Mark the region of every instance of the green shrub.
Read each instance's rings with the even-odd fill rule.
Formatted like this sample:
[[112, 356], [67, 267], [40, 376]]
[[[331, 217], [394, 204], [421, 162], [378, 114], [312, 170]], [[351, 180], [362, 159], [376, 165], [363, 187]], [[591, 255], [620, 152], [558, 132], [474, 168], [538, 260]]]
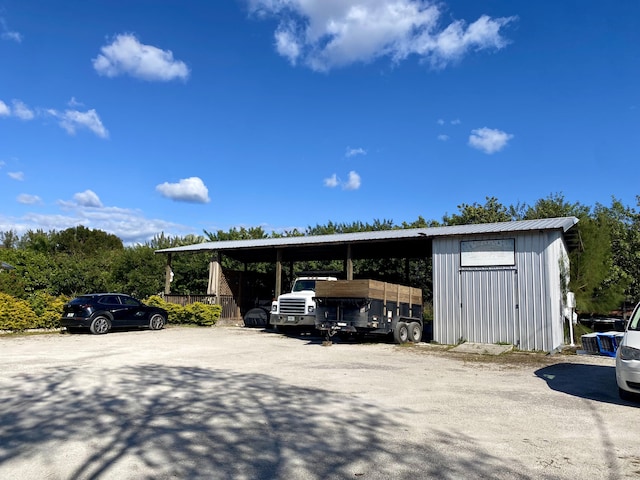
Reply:
[[433, 304], [428, 302], [423, 304], [423, 312], [422, 316], [423, 322], [429, 322], [433, 321], [434, 312], [433, 311]]
[[197, 302], [186, 306], [184, 308], [190, 323], [194, 323], [203, 326], [214, 326], [221, 314], [223, 308], [219, 305], [210, 305]]
[[60, 296], [56, 297], [48, 294], [42, 291], [38, 291], [28, 296], [28, 302], [35, 314], [35, 323], [28, 328], [60, 328], [59, 322], [64, 305], [69, 299], [67, 296]]
[[35, 323], [36, 316], [29, 303], [25, 301], [4, 293], [0, 293], [0, 330], [21, 331], [31, 328]]
[[26, 298], [27, 285], [23, 278], [14, 271], [5, 272], [0, 270], [0, 292], [19, 298]]
[[177, 304], [169, 303], [163, 300], [159, 295], [153, 295], [142, 301], [147, 305], [159, 307], [165, 309], [168, 314], [168, 318], [166, 322], [176, 324], [183, 323], [182, 316], [183, 307]]
[[165, 302], [159, 295], [153, 295], [144, 300], [144, 303], [150, 306], [156, 306], [165, 309], [168, 314], [168, 323], [181, 324], [194, 324], [204, 326], [213, 326], [221, 316], [222, 308], [220, 305], [210, 305], [197, 302], [186, 306]]

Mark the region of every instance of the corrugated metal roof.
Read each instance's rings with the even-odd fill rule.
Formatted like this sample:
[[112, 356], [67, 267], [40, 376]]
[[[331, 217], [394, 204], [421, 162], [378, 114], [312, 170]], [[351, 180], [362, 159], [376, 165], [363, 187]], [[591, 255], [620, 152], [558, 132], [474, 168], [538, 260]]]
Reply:
[[407, 229], [402, 229], [323, 235], [226, 241], [206, 242], [190, 245], [156, 250], [156, 253], [168, 253], [249, 249], [291, 247], [299, 247], [317, 245], [341, 244], [373, 241], [396, 240], [425, 237], [430, 238], [449, 236], [531, 231], [536, 230], [561, 230], [565, 232], [575, 225], [579, 220], [575, 217], [561, 217], [555, 218], [479, 224]]
[[554, 218], [493, 223], [452, 226], [428, 228], [429, 232], [428, 236], [434, 237], [443, 236], [448, 236], [495, 233], [542, 230], [561, 230], [565, 233], [579, 221], [576, 217], [560, 217]]

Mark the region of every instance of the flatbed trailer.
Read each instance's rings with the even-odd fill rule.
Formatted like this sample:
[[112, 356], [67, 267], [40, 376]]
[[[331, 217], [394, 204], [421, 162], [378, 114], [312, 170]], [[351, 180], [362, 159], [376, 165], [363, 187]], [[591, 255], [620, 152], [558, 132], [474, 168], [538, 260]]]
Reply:
[[383, 335], [393, 335], [395, 343], [418, 342], [422, 340], [423, 326], [422, 313], [423, 307], [421, 289], [370, 279], [360, 279], [356, 280], [342, 280], [319, 283], [315, 291], [316, 311], [316, 329], [324, 333], [328, 339], [336, 334], [351, 334], [362, 338], [365, 334]]

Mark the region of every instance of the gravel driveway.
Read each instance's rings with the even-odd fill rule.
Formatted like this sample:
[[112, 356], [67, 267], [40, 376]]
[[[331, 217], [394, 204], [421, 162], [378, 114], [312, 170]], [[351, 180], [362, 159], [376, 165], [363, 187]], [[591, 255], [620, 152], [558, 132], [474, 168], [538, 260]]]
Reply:
[[637, 478], [640, 474], [639, 405], [618, 400], [613, 359], [607, 357], [547, 356], [540, 354], [509, 354], [498, 358], [456, 354], [431, 345], [399, 346], [387, 343], [339, 343], [324, 347], [319, 337], [289, 337], [267, 331], [237, 327], [194, 328], [173, 327], [160, 331], [125, 331], [100, 336], [59, 334], [0, 337], [0, 479], [352, 479], [483, 478], [500, 479], [610, 479]]

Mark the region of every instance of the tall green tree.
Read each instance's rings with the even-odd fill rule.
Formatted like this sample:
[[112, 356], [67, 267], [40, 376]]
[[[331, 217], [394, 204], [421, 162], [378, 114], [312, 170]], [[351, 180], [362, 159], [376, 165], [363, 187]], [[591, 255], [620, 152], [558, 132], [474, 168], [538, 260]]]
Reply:
[[609, 312], [620, 307], [625, 297], [624, 293], [627, 285], [627, 279], [615, 263], [612, 248], [612, 242], [618, 226], [607, 208], [597, 205], [591, 216], [583, 216], [579, 223], [579, 230], [583, 248], [576, 250], [570, 255], [571, 261], [571, 277], [570, 288], [575, 293], [578, 310], [584, 314], [600, 314]]
[[137, 245], [126, 248], [115, 258], [110, 270], [111, 283], [117, 291], [129, 294], [138, 298], [145, 298], [163, 291], [164, 287], [166, 258], [162, 255], [156, 255], [153, 248], [149, 245]]
[[497, 197], [487, 197], [484, 206], [476, 202], [472, 204], [465, 204], [457, 205], [460, 213], [451, 215], [445, 214], [443, 220], [444, 225], [460, 225], [505, 222], [513, 220], [513, 216], [509, 209], [499, 202]]
[[53, 240], [55, 243], [55, 251], [59, 253], [90, 255], [96, 252], [114, 250], [122, 251], [124, 247], [121, 239], [115, 235], [96, 229], [89, 229], [81, 225], [80, 226], [69, 228], [53, 235]]
[[[611, 207], [607, 208], [607, 213], [610, 218], [611, 228], [611, 251], [614, 268], [612, 274], [626, 282], [626, 301], [633, 304], [640, 301], [640, 214], [633, 208], [625, 206], [617, 199], [613, 197]], [[636, 197], [636, 201], [640, 207], [640, 197]]]
[[580, 202], [571, 203], [566, 200], [563, 194], [559, 193], [555, 193], [537, 201], [533, 206], [523, 206], [524, 212], [520, 219], [526, 220], [565, 217], [574, 216], [579, 219], [589, 216], [590, 212], [590, 208], [579, 203]]
[[4, 248], [6, 249], [13, 248], [17, 247], [19, 241], [19, 237], [17, 233], [13, 230], [8, 230], [10, 231], [0, 232], [0, 248]]

